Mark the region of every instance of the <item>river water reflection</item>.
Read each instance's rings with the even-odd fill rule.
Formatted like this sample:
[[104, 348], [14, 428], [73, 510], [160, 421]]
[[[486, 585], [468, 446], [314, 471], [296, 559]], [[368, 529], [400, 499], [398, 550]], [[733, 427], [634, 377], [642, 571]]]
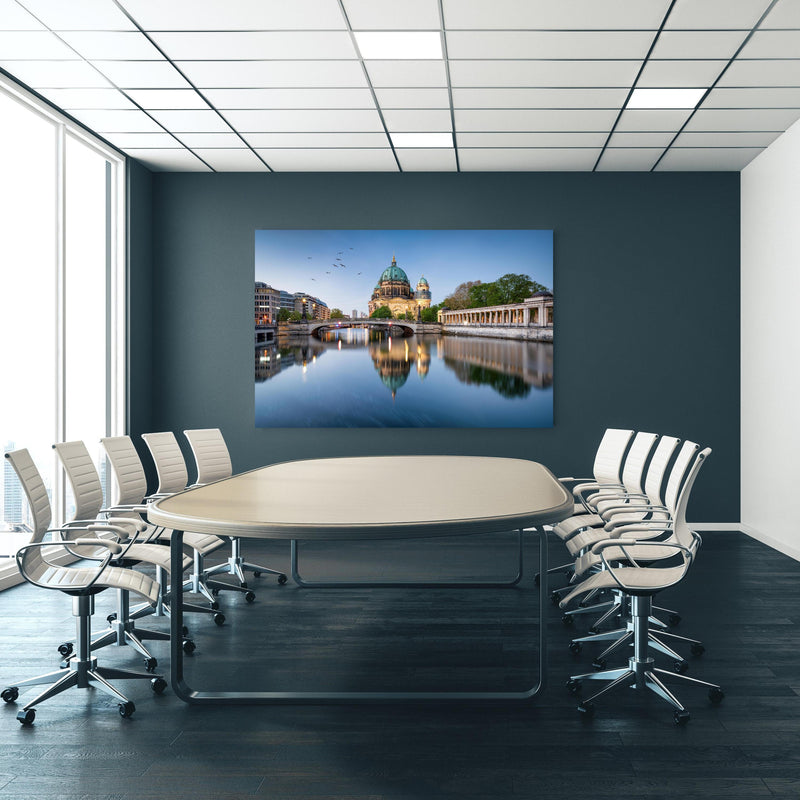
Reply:
[[362, 328], [346, 328], [323, 333], [321, 339], [308, 336], [258, 346], [255, 351], [255, 423], [257, 427], [550, 427], [553, 423], [553, 344], [466, 336], [416, 335], [405, 338], [395, 329], [396, 335]]

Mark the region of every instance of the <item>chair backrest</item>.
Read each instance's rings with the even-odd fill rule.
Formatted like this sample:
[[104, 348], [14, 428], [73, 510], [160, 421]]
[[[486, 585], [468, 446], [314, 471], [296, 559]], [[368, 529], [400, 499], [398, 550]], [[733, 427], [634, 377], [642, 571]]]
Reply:
[[33, 530], [32, 543], [41, 541], [51, 522], [51, 506], [45, 485], [39, 472], [27, 449], [21, 449], [16, 451], [7, 452], [5, 455], [18, 477], [31, 511]]
[[230, 477], [232, 473], [232, 465], [229, 453], [220, 429], [197, 429], [184, 431], [192, 450], [195, 460], [197, 471], [196, 484], [205, 484]]
[[596, 481], [601, 484], [619, 484], [623, 459], [634, 430], [614, 429], [607, 429], [597, 449], [593, 467], [593, 473]]
[[94, 520], [103, 506], [103, 494], [102, 485], [94, 463], [83, 441], [72, 441], [52, 445], [62, 464], [74, 496], [75, 508], [72, 520]]
[[675, 541], [684, 546], [689, 548], [694, 552], [698, 541], [688, 526], [686, 520], [686, 512], [691, 492], [699, 471], [712, 451], [711, 448], [706, 448], [695, 455], [679, 493], [674, 515], [674, 530], [673, 534]]
[[642, 480], [644, 475], [646, 461], [658, 436], [657, 434], [642, 432], [637, 432], [626, 457], [622, 477], [622, 482], [628, 492], [642, 494]]
[[645, 493], [652, 504], [663, 505], [662, 494], [662, 486], [669, 462], [680, 441], [678, 438], [670, 436], [662, 436], [648, 467], [645, 483]]
[[146, 443], [154, 462], [159, 482], [157, 490], [157, 494], [172, 494], [183, 491], [186, 487], [188, 482], [188, 472], [182, 451], [174, 434], [169, 431], [163, 432], [142, 434], [142, 438]]
[[665, 505], [669, 510], [673, 516], [676, 516], [678, 503], [679, 491], [687, 471], [695, 459], [695, 457], [700, 448], [698, 444], [687, 440], [683, 444], [676, 458], [669, 475], [665, 495]]
[[112, 505], [133, 505], [140, 504], [147, 493], [147, 479], [140, 459], [132, 440], [129, 436], [118, 436], [101, 438], [101, 443], [108, 457], [114, 477], [114, 493]]

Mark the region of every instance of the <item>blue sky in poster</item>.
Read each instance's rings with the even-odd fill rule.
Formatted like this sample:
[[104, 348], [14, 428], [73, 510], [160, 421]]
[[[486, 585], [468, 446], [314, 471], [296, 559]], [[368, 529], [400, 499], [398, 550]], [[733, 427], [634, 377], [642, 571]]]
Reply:
[[255, 230], [255, 279], [291, 293], [305, 292], [348, 314], [354, 309], [366, 312], [369, 299], [382, 271], [390, 265], [393, 254], [408, 276], [413, 290], [422, 275], [430, 284], [433, 304], [439, 303], [462, 282], [479, 280], [490, 282], [507, 273], [523, 273], [553, 290], [553, 230]]

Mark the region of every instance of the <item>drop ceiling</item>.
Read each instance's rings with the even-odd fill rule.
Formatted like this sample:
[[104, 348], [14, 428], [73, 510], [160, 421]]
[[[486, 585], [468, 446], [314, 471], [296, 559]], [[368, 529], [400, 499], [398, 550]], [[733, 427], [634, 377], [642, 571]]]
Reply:
[[[133, 158], [158, 171], [510, 171], [541, 170], [618, 171], [740, 170], [800, 117], [800, 0], [160, 0], [0, 0], [0, 67]], [[702, 88], [702, 101], [694, 108], [627, 108], [633, 90], [648, 88]], [[401, 35], [399, 47], [365, 33], [424, 33], [440, 52], [407, 59]]]

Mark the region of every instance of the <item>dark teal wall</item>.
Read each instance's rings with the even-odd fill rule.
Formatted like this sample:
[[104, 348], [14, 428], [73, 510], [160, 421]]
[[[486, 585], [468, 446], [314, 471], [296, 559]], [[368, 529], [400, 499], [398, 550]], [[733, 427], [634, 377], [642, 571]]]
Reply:
[[[152, 178], [133, 173], [133, 181], [152, 185], [152, 332], [133, 327], [134, 351], [151, 347], [151, 364], [139, 359], [134, 366], [152, 387], [150, 411], [133, 408], [131, 432], [138, 435], [146, 428], [180, 431], [192, 427], [221, 427], [237, 471], [289, 458], [366, 454], [425, 453], [505, 455], [540, 460], [559, 474], [587, 474], [598, 439], [607, 426], [636, 428], [691, 438], [715, 450], [697, 485], [690, 512], [695, 521], [738, 521], [739, 510], [739, 178], [738, 173], [338, 174], [154, 174]], [[550, 228], [554, 229], [556, 317], [555, 344], [555, 427], [546, 430], [370, 429], [255, 429], [251, 314], [255, 228]]]

